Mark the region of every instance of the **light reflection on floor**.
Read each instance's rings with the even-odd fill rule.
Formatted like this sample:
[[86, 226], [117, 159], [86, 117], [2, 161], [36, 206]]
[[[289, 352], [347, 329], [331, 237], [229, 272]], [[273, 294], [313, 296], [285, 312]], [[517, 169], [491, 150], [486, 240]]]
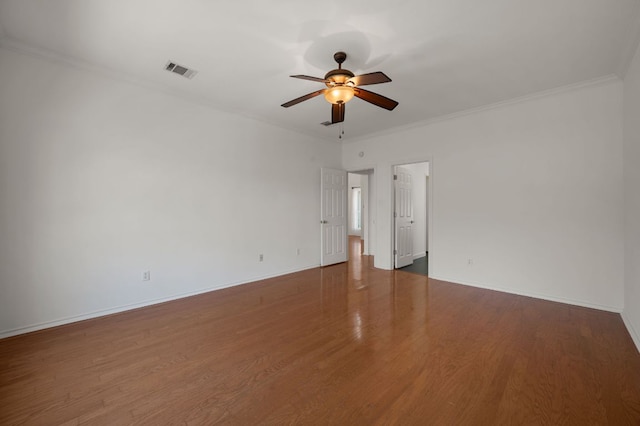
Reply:
[[[326, 320], [335, 321], [339, 315], [349, 322], [345, 325], [354, 341], [364, 344], [368, 342], [369, 330], [389, 327], [392, 333], [401, 332], [406, 327], [413, 329], [422, 329], [428, 320], [428, 277], [395, 270], [389, 271], [373, 268], [373, 256], [362, 255], [362, 243], [359, 237], [349, 237], [349, 261], [344, 263], [321, 268], [321, 307]], [[398, 281], [398, 274], [402, 274], [402, 279]], [[412, 312], [411, 316], [405, 313]]]

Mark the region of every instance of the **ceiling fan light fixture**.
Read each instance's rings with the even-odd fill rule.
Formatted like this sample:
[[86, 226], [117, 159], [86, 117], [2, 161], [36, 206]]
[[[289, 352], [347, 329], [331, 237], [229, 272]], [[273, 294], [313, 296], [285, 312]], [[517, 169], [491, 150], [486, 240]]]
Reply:
[[299, 103], [323, 94], [327, 102], [331, 104], [331, 124], [343, 123], [345, 115], [345, 103], [349, 102], [354, 96], [374, 105], [391, 111], [398, 105], [396, 101], [373, 92], [360, 88], [361, 86], [391, 82], [390, 78], [380, 71], [363, 74], [356, 76], [350, 71], [341, 67], [347, 56], [345, 52], [335, 52], [334, 59], [338, 64], [338, 68], [330, 71], [322, 78], [304, 75], [291, 75], [291, 77], [323, 83], [327, 88], [314, 91], [285, 103], [280, 106], [288, 108]]
[[341, 104], [346, 103], [351, 100], [354, 96], [354, 91], [353, 87], [342, 85], [338, 85], [333, 87], [327, 88], [324, 94], [326, 101], [332, 104]]

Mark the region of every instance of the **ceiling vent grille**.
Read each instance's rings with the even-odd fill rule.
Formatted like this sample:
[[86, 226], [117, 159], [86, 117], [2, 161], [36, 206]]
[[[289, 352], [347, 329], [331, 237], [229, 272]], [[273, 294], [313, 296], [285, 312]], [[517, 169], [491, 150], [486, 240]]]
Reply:
[[177, 64], [173, 62], [169, 61], [165, 66], [165, 70], [169, 71], [190, 79], [196, 75], [197, 71]]

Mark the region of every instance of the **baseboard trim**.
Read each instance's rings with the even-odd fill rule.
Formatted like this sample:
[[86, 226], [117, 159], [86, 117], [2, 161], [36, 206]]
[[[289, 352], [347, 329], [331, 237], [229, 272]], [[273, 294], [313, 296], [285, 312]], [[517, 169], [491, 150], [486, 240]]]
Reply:
[[249, 280], [223, 284], [185, 293], [181, 293], [163, 298], [152, 299], [136, 303], [129, 304], [68, 317], [12, 329], [0, 331], [0, 339], [38, 331], [72, 323], [119, 313], [150, 306], [214, 291], [246, 284], [299, 272], [320, 267], [320, 264], [312, 265], [285, 271], [275, 274], [256, 277]]
[[532, 292], [515, 291], [511, 289], [504, 288], [496, 286], [488, 286], [481, 283], [471, 282], [464, 282], [447, 278], [430, 275], [429, 277], [436, 280], [444, 281], [456, 284], [474, 287], [522, 296], [566, 304], [616, 313], [622, 313], [622, 307], [617, 307], [592, 303], [583, 301], [553, 296]]
[[639, 353], [640, 351], [640, 336], [633, 325], [631, 321], [627, 316], [624, 311], [621, 314], [622, 319], [625, 326], [637, 349]]
[[422, 258], [426, 256], [426, 252], [420, 252], [422, 253], [414, 254], [413, 256], [413, 260], [416, 260]]
[[[0, 331], [0, 339], [6, 338], [81, 321], [119, 313], [193, 296], [209, 292], [251, 283], [319, 267], [319, 264], [283, 271], [279, 273], [256, 277], [252, 279], [209, 287], [192, 292], [182, 293], [166, 297], [139, 302], [64, 318], [7, 330]], [[431, 279], [448, 282], [453, 284], [462, 285], [490, 290], [555, 302], [612, 312], [621, 314], [624, 323], [636, 347], [640, 353], [640, 336], [624, 313], [622, 308], [603, 305], [531, 292], [516, 291], [496, 286], [489, 286], [474, 282], [464, 282], [440, 276], [430, 275]]]

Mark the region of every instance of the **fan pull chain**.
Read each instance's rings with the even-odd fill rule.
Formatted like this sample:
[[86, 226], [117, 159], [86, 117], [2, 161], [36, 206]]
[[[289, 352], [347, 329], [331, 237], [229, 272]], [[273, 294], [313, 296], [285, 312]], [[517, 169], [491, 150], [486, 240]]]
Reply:
[[340, 123], [339, 132], [339, 139], [342, 139], [342, 137], [345, 133], [344, 130], [344, 126], [343, 122]]

